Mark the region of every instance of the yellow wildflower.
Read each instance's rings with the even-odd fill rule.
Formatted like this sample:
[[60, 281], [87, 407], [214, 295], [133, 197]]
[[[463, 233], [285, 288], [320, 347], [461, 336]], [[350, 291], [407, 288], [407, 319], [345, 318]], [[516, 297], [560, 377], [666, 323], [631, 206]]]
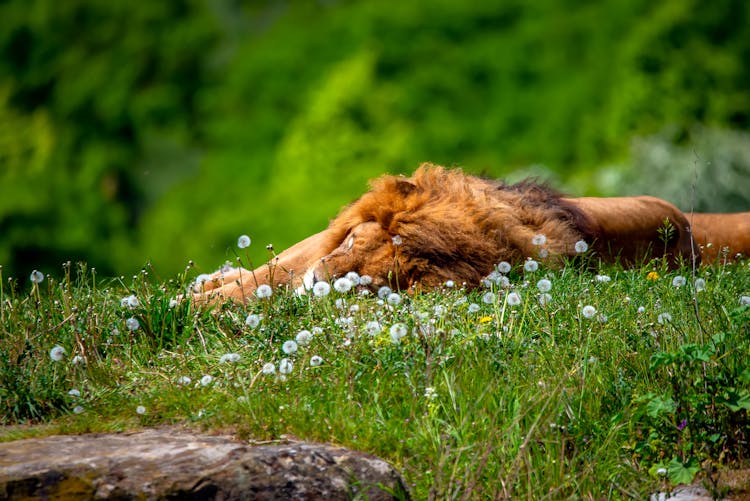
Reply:
[[652, 271], [648, 273], [646, 277], [648, 281], [655, 281], [659, 279], [659, 275], [656, 271]]

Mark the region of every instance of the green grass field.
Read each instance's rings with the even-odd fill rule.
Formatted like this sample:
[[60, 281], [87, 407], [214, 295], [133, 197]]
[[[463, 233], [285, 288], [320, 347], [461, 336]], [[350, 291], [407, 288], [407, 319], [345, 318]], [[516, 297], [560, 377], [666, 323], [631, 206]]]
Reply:
[[596, 272], [574, 269], [525, 271], [518, 267], [479, 290], [466, 292], [457, 284], [423, 294], [363, 295], [357, 290], [299, 297], [277, 288], [270, 297], [244, 306], [228, 304], [211, 310], [171, 300], [188, 286], [190, 272], [165, 282], [147, 268], [130, 279], [102, 279], [83, 265], [65, 265], [57, 277], [44, 277], [40, 284], [0, 277], [0, 439], [7, 441], [40, 434], [127, 430], [141, 427], [178, 424], [205, 431], [231, 431], [250, 441], [303, 440], [328, 442], [376, 454], [401, 470], [416, 499], [486, 499], [637, 498], [748, 459], [750, 435], [750, 262], [669, 271], [656, 261], [633, 271], [611, 266]]

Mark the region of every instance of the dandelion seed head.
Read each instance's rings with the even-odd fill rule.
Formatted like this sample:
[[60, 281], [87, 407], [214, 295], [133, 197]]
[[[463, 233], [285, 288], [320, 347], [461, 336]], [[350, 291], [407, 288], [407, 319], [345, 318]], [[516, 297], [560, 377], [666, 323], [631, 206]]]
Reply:
[[317, 355], [315, 355], [311, 357], [310, 362], [310, 366], [314, 367], [319, 366], [323, 363], [323, 358]]
[[75, 355], [71, 360], [71, 363], [75, 365], [81, 365], [85, 364], [85, 358], [79, 355]]
[[511, 264], [505, 261], [503, 261], [497, 264], [497, 271], [500, 273], [506, 274], [510, 272], [511, 270]]
[[325, 281], [319, 281], [314, 284], [312, 289], [313, 293], [316, 297], [322, 297], [326, 296], [330, 293], [331, 287], [329, 283]]
[[645, 307], [643, 306], [639, 306], [637, 309], [637, 313], [641, 314], [645, 312]]
[[238, 248], [243, 249], [248, 248], [251, 244], [251, 240], [249, 236], [247, 235], [241, 235], [238, 239], [237, 244]]
[[401, 302], [401, 296], [397, 293], [393, 292], [387, 296], [386, 301], [389, 304], [393, 306], [398, 306]]
[[672, 321], [672, 317], [670, 313], [666, 312], [661, 312], [657, 317], [657, 322], [662, 325], [673, 322]]
[[586, 305], [581, 309], [582, 314], [585, 318], [590, 319], [594, 317], [597, 311], [595, 307], [591, 305]]
[[200, 381], [200, 385], [205, 387], [206, 386], [207, 386], [213, 382], [213, 377], [210, 375], [203, 375]]
[[371, 284], [372, 282], [372, 277], [369, 275], [361, 275], [359, 279], [359, 284], [363, 286], [367, 286]]
[[83, 406], [79, 405], [78, 405], [73, 408], [73, 413], [76, 414], [80, 414], [84, 412], [85, 410]]
[[678, 275], [673, 278], [672, 282], [672, 286], [675, 287], [680, 287], [684, 286], [687, 282], [684, 276], [680, 275]]
[[30, 275], [30, 281], [35, 284], [40, 284], [44, 279], [44, 274], [41, 272], [37, 270], [33, 270], [31, 274]]
[[203, 273], [205, 274], [200, 274], [196, 277], [195, 282], [195, 284], [199, 286], [203, 284], [211, 279], [210, 275]]
[[135, 295], [132, 294], [128, 296], [121, 299], [121, 306], [123, 307], [127, 307], [132, 309], [138, 307], [140, 303], [138, 299]]
[[547, 240], [545, 235], [543, 234], [537, 234], [532, 237], [532, 244], [536, 246], [544, 246]]
[[598, 274], [594, 277], [596, 281], [602, 283], [607, 283], [611, 281], [611, 277], [605, 274]]
[[146, 413], [146, 409], [144, 406], [140, 405], [136, 407], [136, 413], [140, 415], [144, 415]]
[[532, 259], [528, 259], [524, 264], [524, 270], [531, 273], [536, 272], [538, 269], [538, 262]]
[[377, 294], [380, 299], [384, 300], [392, 293], [392, 289], [390, 287], [386, 286], [381, 286], [383, 287], [380, 287]]
[[741, 306], [746, 306], [750, 305], [750, 296], [744, 295], [742, 296], [741, 296], [739, 301]]
[[550, 280], [546, 279], [541, 279], [536, 283], [537, 289], [541, 292], [547, 292], [551, 290], [552, 284]]
[[548, 293], [543, 293], [538, 296], [539, 304], [543, 306], [549, 305], [552, 301], [552, 296]]
[[177, 384], [182, 386], [186, 386], [191, 384], [192, 380], [190, 377], [186, 376], [181, 376], [177, 378], [176, 382]]
[[706, 285], [706, 281], [702, 278], [698, 278], [695, 280], [694, 287], [696, 292], [700, 292], [705, 291]]
[[368, 335], [373, 336], [374, 336], [381, 332], [382, 330], [381, 324], [377, 321], [373, 320], [366, 323], [365, 327], [365, 331]]
[[392, 242], [394, 246], [398, 246], [402, 245], [403, 241], [402, 237], [400, 235], [396, 235], [392, 237]]
[[139, 321], [135, 318], [131, 317], [126, 320], [126, 327], [131, 331], [135, 331], [139, 329], [140, 325]]
[[575, 252], [581, 254], [587, 252], [588, 248], [589, 248], [588, 244], [584, 240], [580, 240], [575, 243], [574, 248]]
[[271, 286], [266, 284], [259, 285], [255, 292], [256, 297], [260, 299], [265, 299], [271, 297], [273, 291], [272, 290]]
[[74, 389], [69, 390], [68, 395], [72, 397], [79, 397], [81, 396], [81, 392], [77, 389], [74, 388]]
[[276, 372], [276, 368], [274, 364], [269, 362], [264, 364], [262, 369], [262, 373], [268, 375], [274, 374]]
[[360, 282], [361, 278], [358, 273], [351, 271], [353, 272], [349, 272], [344, 276], [352, 282], [353, 286], [356, 286], [360, 284]]
[[506, 300], [508, 305], [513, 306], [517, 306], [521, 304], [521, 296], [516, 292], [511, 292], [507, 295]]
[[293, 363], [290, 359], [286, 358], [284, 358], [280, 361], [279, 366], [279, 373], [283, 375], [290, 374], [293, 370]]
[[301, 330], [296, 336], [296, 340], [297, 344], [301, 346], [305, 346], [309, 345], [313, 338], [313, 334], [308, 330]]
[[495, 303], [497, 298], [495, 293], [491, 292], [486, 292], [482, 297], [482, 302], [486, 304], [493, 304]]
[[256, 328], [260, 325], [261, 321], [261, 316], [257, 314], [248, 314], [245, 320], [245, 324], [251, 329], [255, 329]]
[[353, 286], [352, 281], [345, 277], [341, 277], [335, 281], [333, 286], [336, 291], [343, 294], [349, 292]]
[[390, 331], [389, 330], [391, 339], [394, 344], [400, 343], [400, 340], [407, 335], [408, 331], [406, 325], [402, 323], [396, 323], [391, 326]]
[[296, 342], [292, 340], [289, 340], [284, 342], [282, 346], [282, 350], [285, 354], [290, 355], [296, 352], [298, 348], [298, 346]]
[[222, 363], [237, 363], [241, 358], [240, 354], [236, 353], [226, 353], [221, 356], [219, 362]]
[[475, 313], [479, 311], [480, 310], [480, 306], [479, 305], [475, 303], [471, 303], [468, 307], [468, 312], [471, 313]]
[[50, 350], [49, 355], [52, 360], [56, 362], [61, 361], [64, 357], [66, 353], [66, 352], [65, 348], [59, 345], [56, 345]]
[[448, 280], [445, 282], [445, 286], [448, 288], [452, 288], [456, 285], [455, 284], [453, 280]]

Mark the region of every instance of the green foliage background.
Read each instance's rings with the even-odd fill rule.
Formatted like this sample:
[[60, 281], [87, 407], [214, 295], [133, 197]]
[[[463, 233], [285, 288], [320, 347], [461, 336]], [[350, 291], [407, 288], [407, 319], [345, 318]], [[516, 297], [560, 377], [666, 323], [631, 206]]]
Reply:
[[103, 273], [131, 274], [149, 260], [162, 275], [176, 273], [192, 258], [204, 272], [234, 257], [236, 237], [245, 232], [255, 240], [249, 257], [258, 265], [266, 258], [265, 244], [273, 243], [278, 250], [324, 227], [338, 209], [367, 189], [366, 180], [386, 172], [410, 172], [422, 161], [461, 166], [473, 173], [515, 178], [538, 173], [574, 194], [653, 193], [701, 210], [750, 209], [749, 175], [750, 77], [750, 7], [742, 0], [648, 2], [644, 0], [497, 2], [298, 1], [182, 0], [142, 2], [79, 0], [11, 0], [0, 4], [0, 259], [5, 275], [26, 276], [34, 267], [50, 273], [67, 260], [84, 260]]

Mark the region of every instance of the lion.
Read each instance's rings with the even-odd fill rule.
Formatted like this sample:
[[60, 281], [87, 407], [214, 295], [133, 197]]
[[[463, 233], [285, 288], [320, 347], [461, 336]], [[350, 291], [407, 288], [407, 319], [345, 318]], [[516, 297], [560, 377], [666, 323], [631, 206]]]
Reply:
[[[552, 267], [559, 267], [575, 259], [635, 266], [654, 258], [663, 258], [669, 266], [698, 265], [701, 261], [701, 251], [726, 245], [738, 252], [748, 252], [748, 216], [685, 214], [669, 202], [650, 196], [602, 198], [567, 198], [545, 185], [529, 181], [511, 184], [469, 175], [459, 170], [423, 163], [411, 177], [386, 175], [371, 182], [371, 190], [343, 209], [326, 229], [299, 242], [256, 269], [232, 268], [216, 272], [196, 288], [193, 298], [198, 303], [230, 300], [242, 303], [252, 299], [258, 285], [286, 286], [305, 292], [318, 281], [331, 280], [351, 272], [372, 277], [369, 287], [375, 290], [383, 286], [409, 291], [433, 288], [449, 282], [475, 288], [502, 260], [518, 266], [531, 258]], [[717, 221], [738, 225], [742, 238], [732, 238], [730, 230], [721, 230]], [[700, 231], [692, 235], [689, 217]]]
[[725, 260], [731, 261], [738, 257], [750, 257], [750, 211], [740, 213], [686, 213], [685, 215], [691, 227], [694, 240], [700, 247], [702, 260], [707, 263]]

